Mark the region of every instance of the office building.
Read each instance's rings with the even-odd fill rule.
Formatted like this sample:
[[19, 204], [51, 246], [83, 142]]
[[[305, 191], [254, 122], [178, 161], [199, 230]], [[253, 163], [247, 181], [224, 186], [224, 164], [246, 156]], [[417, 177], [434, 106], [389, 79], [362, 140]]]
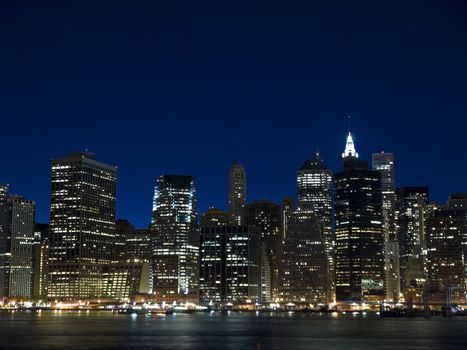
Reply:
[[384, 252], [385, 262], [384, 266], [385, 274], [385, 299], [389, 301], [397, 301], [401, 297], [400, 284], [400, 275], [399, 248], [396, 231], [396, 200], [395, 187], [394, 164], [394, 157], [393, 153], [387, 153], [382, 151], [379, 153], [373, 153], [372, 158], [372, 170], [380, 172], [382, 177], [382, 195], [383, 217], [384, 247]]
[[255, 303], [261, 300], [260, 284], [261, 280], [260, 272], [261, 254], [261, 241], [258, 229], [250, 226], [238, 226], [234, 225], [222, 226], [215, 224], [201, 227], [200, 250], [200, 301], [205, 304], [250, 303]]
[[465, 266], [463, 245], [467, 232], [467, 211], [463, 210], [454, 210], [447, 207], [439, 207], [430, 214], [426, 221], [427, 259], [427, 266], [429, 286], [432, 294], [431, 301], [450, 304], [453, 303], [462, 304], [466, 302], [466, 293]]
[[329, 273], [327, 248], [321, 227], [321, 222], [307, 211], [301, 211], [300, 208], [289, 215], [286, 238], [282, 250], [280, 276], [279, 300], [283, 302], [291, 302], [300, 304], [317, 303], [328, 303], [332, 301], [333, 297], [329, 288], [329, 279], [333, 277]]
[[188, 301], [197, 302], [199, 298], [198, 289], [199, 267], [199, 236], [198, 215], [196, 203], [196, 192], [192, 176], [168, 175], [158, 177], [155, 189], [151, 229], [153, 240], [152, 269], [153, 277], [153, 292], [157, 300], [168, 301]]
[[22, 197], [7, 194], [8, 186], [2, 185], [0, 192], [0, 297], [17, 299], [26, 298], [31, 298], [32, 294], [32, 283], [33, 273], [32, 252], [34, 240], [35, 203]]
[[256, 227], [259, 231], [262, 243], [261, 252], [261, 302], [269, 302], [277, 297], [278, 287], [279, 261], [279, 256], [281, 249], [282, 239], [281, 228], [282, 230], [281, 219], [281, 209], [279, 205], [275, 203], [262, 200], [264, 201], [256, 201], [249, 204], [244, 208], [244, 221], [245, 225]]
[[100, 297], [104, 295], [103, 269], [116, 260], [115, 244], [116, 240], [115, 221], [116, 181], [117, 171], [116, 167], [97, 161], [93, 153], [86, 152], [82, 153], [73, 153], [65, 157], [52, 160], [49, 241], [49, 274], [48, 297], [55, 300], [78, 299], [91, 299]]
[[423, 287], [426, 279], [426, 249], [425, 226], [425, 221], [427, 214], [429, 199], [429, 191], [428, 187], [415, 187], [404, 187], [397, 190], [397, 223], [400, 263], [401, 290], [403, 294], [408, 288]]
[[[297, 173], [297, 184], [298, 204], [303, 216], [307, 212], [311, 214], [318, 220], [326, 248], [326, 253], [328, 257], [328, 267], [330, 276], [334, 276], [335, 272], [334, 265], [334, 240], [332, 218], [332, 172], [327, 167], [317, 152], [314, 158], [306, 160]], [[328, 279], [329, 284], [328, 293], [334, 295], [334, 277]]]
[[335, 174], [334, 179], [334, 201], [336, 252], [336, 300], [341, 301], [347, 301], [351, 300], [360, 301], [382, 301], [384, 297], [384, 271], [382, 202], [381, 175], [379, 171], [369, 170], [367, 162], [358, 158], [351, 133], [349, 132], [344, 153], [342, 154], [344, 168], [342, 172]]

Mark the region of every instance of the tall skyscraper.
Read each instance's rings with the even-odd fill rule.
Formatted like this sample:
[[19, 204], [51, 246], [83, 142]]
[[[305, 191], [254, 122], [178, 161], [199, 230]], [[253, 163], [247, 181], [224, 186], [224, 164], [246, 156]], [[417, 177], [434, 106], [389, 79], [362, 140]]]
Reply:
[[279, 261], [279, 256], [281, 248], [282, 239], [281, 228], [281, 210], [279, 205], [275, 203], [262, 200], [264, 201], [256, 201], [249, 204], [244, 208], [244, 224], [258, 228], [262, 243], [261, 253], [261, 300], [264, 302], [269, 302], [277, 297], [278, 287]]
[[427, 265], [429, 286], [433, 297], [432, 302], [449, 303], [465, 303], [466, 299], [466, 284], [465, 265], [463, 247], [463, 240], [467, 233], [467, 211], [463, 210], [453, 210], [446, 207], [440, 207], [433, 211], [426, 220], [427, 254]]
[[395, 206], [396, 201], [395, 190], [394, 161], [394, 157], [393, 153], [386, 153], [383, 151], [379, 153], [373, 153], [372, 158], [372, 170], [380, 172], [382, 177], [382, 195], [384, 238], [385, 274], [385, 300], [397, 301], [400, 297], [400, 278], [399, 255], [399, 247], [396, 233]]
[[332, 296], [329, 290], [329, 284], [328, 279], [332, 278], [327, 265], [329, 261], [327, 255], [325, 241], [322, 233], [320, 221], [312, 214], [307, 211], [301, 211], [300, 208], [290, 214], [286, 237], [282, 248], [280, 276], [279, 299], [284, 302], [304, 303], [328, 303], [332, 301]]
[[[297, 173], [297, 184], [298, 204], [303, 216], [307, 211], [311, 214], [318, 220], [324, 241], [328, 258], [328, 263], [329, 275], [333, 277], [335, 273], [334, 254], [334, 243], [332, 219], [332, 173], [330, 169], [329, 170], [317, 152], [315, 158], [306, 160]], [[328, 279], [329, 285], [329, 294], [334, 295], [335, 286], [334, 285], [334, 277]]]
[[228, 178], [228, 193], [229, 213], [230, 219], [232, 224], [240, 225], [242, 220], [243, 213], [243, 209], [246, 203], [246, 177], [245, 170], [244, 166], [234, 161], [231, 166], [229, 171]]
[[409, 288], [417, 287], [422, 288], [426, 279], [425, 267], [426, 261], [426, 251], [425, 224], [427, 208], [429, 201], [429, 191], [428, 187], [404, 187], [397, 190], [397, 205], [396, 209], [397, 223], [397, 235], [399, 245], [400, 265], [401, 289], [403, 294]]
[[35, 203], [22, 197], [7, 195], [8, 186], [1, 186], [0, 195], [0, 297], [17, 298], [30, 298], [32, 295], [32, 279], [33, 275], [32, 252], [34, 241]]
[[169, 175], [162, 175], [157, 180], [154, 197], [151, 229], [153, 233], [153, 291], [157, 300], [174, 301], [190, 301], [197, 302], [199, 298], [198, 288], [199, 270], [198, 266], [199, 248], [199, 232], [196, 196], [194, 181], [191, 176]]
[[202, 225], [200, 243], [200, 301], [205, 304], [212, 303], [216, 304], [256, 302], [261, 301], [260, 285], [261, 281], [260, 273], [261, 245], [260, 235], [257, 228], [250, 226], [243, 226], [209, 223]]
[[85, 152], [83, 153], [73, 153], [65, 157], [52, 160], [50, 215], [49, 268], [49, 278], [48, 297], [56, 299], [81, 299], [102, 297], [104, 293], [103, 278], [103, 269], [115, 260], [115, 243], [116, 237], [115, 222], [116, 180], [117, 171], [116, 167], [97, 161], [93, 153]]
[[335, 174], [334, 178], [336, 241], [336, 300], [358, 300], [381, 301], [384, 297], [384, 266], [381, 173], [377, 171], [368, 170], [368, 162], [358, 159], [351, 133], [349, 132], [344, 153], [342, 154], [344, 168], [342, 172]]

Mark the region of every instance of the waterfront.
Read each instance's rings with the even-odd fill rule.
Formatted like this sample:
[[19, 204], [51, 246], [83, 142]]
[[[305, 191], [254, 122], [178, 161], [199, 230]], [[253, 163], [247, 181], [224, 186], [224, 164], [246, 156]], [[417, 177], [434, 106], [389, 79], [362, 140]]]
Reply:
[[428, 319], [421, 318], [401, 319], [380, 319], [377, 314], [353, 315], [266, 313], [233, 313], [226, 314], [216, 313], [178, 314], [165, 316], [153, 315], [131, 315], [113, 314], [109, 312], [47, 312], [37, 313], [24, 311], [16, 312], [1, 311], [0, 316], [0, 349], [126, 349], [130, 348], [181, 349], [308, 349], [316, 348], [337, 349], [368, 349], [376, 347], [380, 349], [402, 348], [407, 349], [464, 349], [467, 342], [467, 318], [461, 317], [444, 318], [439, 316]]

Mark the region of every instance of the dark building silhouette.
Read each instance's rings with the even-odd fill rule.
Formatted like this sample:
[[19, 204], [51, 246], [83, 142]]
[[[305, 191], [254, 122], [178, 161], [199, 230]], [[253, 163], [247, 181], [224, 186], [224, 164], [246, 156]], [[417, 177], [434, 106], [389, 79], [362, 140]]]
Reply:
[[249, 204], [244, 208], [244, 218], [243, 222], [247, 225], [252, 226], [257, 228], [261, 238], [262, 243], [261, 250], [261, 301], [265, 302], [269, 302], [277, 297], [278, 289], [279, 257], [282, 241], [281, 226], [281, 209], [279, 205], [275, 203], [262, 200], [264, 201], [256, 201]]
[[367, 161], [359, 160], [350, 132], [343, 155], [344, 170], [334, 175], [336, 256], [336, 299], [340, 301], [347, 300], [363, 300], [378, 301], [384, 299], [384, 268], [382, 206], [381, 172], [369, 170]]
[[234, 161], [231, 166], [229, 171], [228, 178], [228, 210], [231, 224], [240, 225], [243, 217], [243, 210], [246, 203], [246, 175], [244, 166]]
[[261, 241], [258, 229], [250, 226], [222, 225], [201, 226], [200, 247], [200, 302], [207, 304], [212, 303], [216, 304], [235, 303], [254, 303], [260, 301], [261, 297], [260, 288], [261, 278], [260, 274], [261, 246]]
[[320, 221], [308, 212], [303, 212], [300, 209], [290, 214], [287, 228], [287, 232], [280, 259], [281, 267], [279, 274], [280, 285], [279, 292], [279, 298], [282, 302], [307, 303], [328, 303], [332, 301], [332, 296], [329, 290], [329, 284], [328, 279], [333, 277], [329, 275], [328, 261], [325, 240], [322, 234]]
[[224, 225], [228, 225], [230, 221], [229, 213], [226, 211], [216, 208], [209, 208], [207, 211], [202, 214], [200, 222], [202, 226], [214, 226], [218, 225], [220, 226]]

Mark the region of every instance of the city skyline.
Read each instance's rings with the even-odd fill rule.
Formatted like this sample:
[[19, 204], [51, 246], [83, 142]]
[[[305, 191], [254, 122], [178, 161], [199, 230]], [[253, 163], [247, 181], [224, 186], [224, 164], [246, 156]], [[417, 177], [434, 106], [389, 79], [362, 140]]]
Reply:
[[119, 168], [117, 192], [117, 217], [126, 218], [139, 227], [148, 226], [151, 214], [152, 190], [157, 177], [164, 173], [193, 175], [197, 184], [200, 211], [225, 203], [227, 185], [225, 175], [233, 159], [237, 158], [246, 167], [250, 200], [263, 198], [280, 203], [283, 197], [295, 194], [295, 172], [318, 148], [328, 167], [334, 171], [340, 169], [342, 145], [347, 129], [347, 115], [352, 115], [352, 130], [362, 158], [367, 159], [382, 149], [395, 154], [397, 186], [430, 186], [433, 200], [443, 203], [451, 192], [467, 192], [465, 181], [467, 163], [462, 161], [467, 125], [466, 81], [467, 75], [466, 4], [462, 2], [412, 2], [397, 6], [386, 6], [372, 2], [336, 2], [260, 6], [190, 4], [180, 8], [173, 4], [142, 2], [136, 6], [106, 2], [59, 5], [45, 1], [40, 3], [2, 2], [0, 6], [0, 75], [0, 101], [2, 122], [0, 183], [9, 183], [11, 191], [37, 200], [37, 221], [48, 221], [50, 159], [86, 149], [95, 152], [100, 159]]
[[[374, 154], [383, 153], [389, 153], [393, 155], [395, 166], [395, 187], [398, 188], [419, 186], [424, 186], [429, 188], [432, 202], [440, 204], [446, 204], [448, 200], [449, 195], [457, 193], [467, 193], [467, 188], [457, 190], [453, 188], [451, 190], [447, 189], [447, 193], [441, 194], [436, 185], [434, 186], [427, 184], [417, 182], [401, 183], [399, 179], [401, 170], [398, 164], [398, 155], [390, 151], [379, 150], [372, 152], [363, 152], [363, 156], [357, 155], [362, 159], [366, 159], [370, 160]], [[145, 208], [149, 213], [147, 218], [142, 215], [135, 217], [131, 217], [118, 210], [119, 205], [122, 201], [118, 195], [118, 188], [121, 186], [117, 186], [117, 218], [129, 220], [133, 224], [141, 228], [145, 228], [149, 227], [151, 223], [152, 207], [152, 195], [148, 195], [151, 199], [149, 204], [146, 203], [149, 209]], [[228, 192], [229, 186], [227, 180], [223, 189], [218, 187], [219, 191], [225, 191], [224, 198], [217, 196], [217, 203], [198, 193], [198, 198], [204, 198], [204, 202], [198, 205], [200, 213], [206, 212], [209, 208], [218, 208], [228, 210]], [[274, 197], [262, 196], [252, 196], [250, 192], [257, 193], [253, 187], [248, 185], [248, 180], [247, 178], [248, 196], [246, 203], [251, 203], [256, 201], [267, 200], [280, 204], [285, 197], [297, 197], [295, 191], [296, 184], [292, 178], [292, 192], [280, 194], [278, 191]], [[48, 210], [50, 201], [50, 197], [45, 199], [47, 202], [43, 203], [44, 198], [37, 200], [33, 198], [36, 203], [36, 222], [48, 222], [50, 214]], [[251, 176], [247, 165], [237, 158], [233, 158], [224, 170], [224, 175], [218, 169], [219, 176], [223, 179], [228, 177], [229, 169], [232, 165], [239, 161], [249, 177]], [[304, 158], [301, 163], [310, 159], [314, 159], [318, 153], [319, 157], [328, 164], [332, 164], [336, 161], [327, 161], [327, 157], [323, 157], [321, 148], [317, 148], [314, 152], [310, 152], [310, 155]], [[14, 190], [19, 187], [15, 181], [5, 181], [0, 183], [8, 185], [12, 194], [19, 194], [31, 197], [24, 192]], [[163, 174], [176, 174], [172, 172], [163, 172], [154, 176], [153, 182], [150, 187], [149, 192], [151, 193], [157, 181], [157, 178]], [[296, 171], [300, 169], [300, 164], [294, 169], [290, 169], [292, 177]], [[51, 158], [62, 157], [74, 151], [62, 152], [62, 154]], [[334, 173], [338, 171], [341, 164], [335, 169], [329, 166], [329, 170]], [[352, 131], [352, 136], [356, 145], [357, 143], [355, 135]], [[342, 161], [342, 154], [332, 158], [336, 158]], [[182, 171], [181, 174], [192, 176], [186, 171]], [[203, 180], [194, 177], [197, 183]], [[341, 141], [341, 148], [347, 142]], [[358, 144], [358, 150], [365, 149]], [[111, 163], [118, 168], [120, 173], [120, 169], [117, 164]], [[345, 139], [349, 137], [348, 132], [345, 135]], [[90, 152], [87, 149], [83, 152]], [[117, 175], [117, 185], [119, 180]], [[149, 197], [146, 192], [145, 197]], [[75, 151], [79, 153], [84, 151]], [[105, 160], [102, 161], [109, 163]]]

